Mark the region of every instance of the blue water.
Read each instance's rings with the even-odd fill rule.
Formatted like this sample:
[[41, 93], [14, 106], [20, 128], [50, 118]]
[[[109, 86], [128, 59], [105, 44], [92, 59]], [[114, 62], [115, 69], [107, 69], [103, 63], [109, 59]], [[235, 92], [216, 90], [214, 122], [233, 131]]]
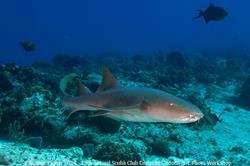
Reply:
[[[208, 165], [209, 161], [224, 162], [223, 166], [236, 165], [249, 166], [250, 128], [249, 124], [250, 110], [250, 12], [250, 1], [220, 0], [108, 0], [0, 0], [0, 165], [36, 165], [42, 162], [46, 165], [59, 165], [97, 165], [97, 160], [105, 162], [134, 161], [175, 161], [192, 165]], [[198, 14], [197, 10], [205, 10], [211, 2], [227, 11], [228, 16], [223, 20], [206, 23], [203, 18], [195, 19]], [[21, 41], [32, 41], [35, 45], [37, 50], [26, 53], [19, 43]], [[139, 89], [132, 93], [131, 87], [146, 87], [163, 91]], [[89, 93], [77, 98], [82, 92], [87, 93], [87, 87], [93, 92], [93, 99]], [[121, 115], [121, 121], [112, 118], [111, 114]], [[177, 124], [168, 122], [183, 122], [198, 121], [188, 124]], [[117, 82], [126, 89], [117, 89]], [[103, 68], [103, 76], [100, 70], [104, 65], [110, 69]], [[103, 86], [98, 88], [104, 76]], [[172, 97], [166, 93], [170, 93], [178, 98]], [[128, 122], [124, 120], [134, 120], [137, 122]], [[84, 110], [91, 107], [92, 111]], [[71, 104], [75, 111], [71, 110]], [[150, 123], [156, 121], [162, 123]], [[204, 114], [202, 118], [200, 111]]]
[[[250, 12], [249, 8], [250, 2], [246, 1], [222, 0], [218, 1], [204, 0], [188, 0], [190, 1], [178, 0], [173, 1], [159, 0], [155, 1], [149, 0], [128, 0], [124, 1], [112, 0], [76, 0], [72, 1], [64, 0], [28, 0], [22, 1], [18, 0], [0, 1], [1, 38], [0, 51], [0, 62], [15, 62], [21, 64], [28, 64], [36, 60], [41, 60], [50, 61], [51, 57], [58, 53], [66, 53], [78, 55], [89, 54], [96, 54], [107, 51], [117, 51], [124, 55], [133, 55], [137, 53], [151, 53], [158, 50], [169, 51], [177, 50], [186, 53], [190, 53], [199, 51], [220, 52], [226, 53], [234, 51], [248, 50], [250, 41], [250, 23], [248, 19]], [[194, 19], [197, 13], [197, 9], [205, 10], [210, 2], [222, 7], [229, 13], [229, 16], [220, 22], [212, 22], [206, 25], [203, 19]], [[24, 52], [19, 43], [20, 40], [28, 40], [32, 41], [36, 44], [37, 48], [36, 52], [28, 53]]]

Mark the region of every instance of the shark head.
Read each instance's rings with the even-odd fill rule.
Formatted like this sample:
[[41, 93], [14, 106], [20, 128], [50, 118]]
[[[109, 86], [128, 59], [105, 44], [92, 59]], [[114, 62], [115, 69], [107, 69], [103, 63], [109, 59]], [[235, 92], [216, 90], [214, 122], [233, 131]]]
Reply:
[[152, 95], [153, 94], [146, 102], [144, 102], [143, 106], [141, 106], [141, 111], [145, 113], [151, 118], [155, 121], [161, 122], [182, 123], [189, 123], [194, 122], [199, 120], [204, 116], [200, 109], [196, 106], [180, 98], [178, 98], [170, 94], [160, 91], [152, 89], [151, 90], [150, 89]]
[[[200, 109], [194, 105], [183, 100], [184, 101], [172, 103], [166, 103], [164, 104], [162, 109], [163, 113], [163, 117], [166, 117], [167, 120], [174, 123], [189, 123], [194, 122], [199, 120], [204, 116]], [[174, 114], [172, 113], [173, 111], [174, 113]], [[171, 120], [168, 119], [170, 118]], [[181, 100], [180, 98], [179, 100]]]

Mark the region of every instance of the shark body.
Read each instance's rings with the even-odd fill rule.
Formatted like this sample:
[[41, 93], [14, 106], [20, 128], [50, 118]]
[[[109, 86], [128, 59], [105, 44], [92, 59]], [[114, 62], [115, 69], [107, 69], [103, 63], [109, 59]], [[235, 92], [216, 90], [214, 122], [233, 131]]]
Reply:
[[63, 105], [72, 107], [74, 109], [71, 114], [80, 110], [87, 110], [94, 111], [92, 116], [105, 116], [113, 119], [120, 120], [139, 122], [159, 122], [182, 123], [187, 123], [194, 122], [198, 120], [203, 117], [203, 115], [199, 108], [192, 104], [182, 99], [160, 90], [149, 88], [142, 87], [130, 88], [121, 87], [118, 82], [107, 68], [103, 68], [103, 79], [102, 83], [98, 89], [96, 93], [89, 93], [86, 87], [82, 87], [84, 93], [81, 96], [73, 98], [67, 98], [63, 100]]

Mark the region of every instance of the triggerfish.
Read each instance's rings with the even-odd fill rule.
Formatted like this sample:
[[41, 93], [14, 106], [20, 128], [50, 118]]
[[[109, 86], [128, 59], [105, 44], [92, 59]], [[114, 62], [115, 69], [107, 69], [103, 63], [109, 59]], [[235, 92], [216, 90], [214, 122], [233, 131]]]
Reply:
[[26, 52], [30, 52], [35, 51], [36, 48], [34, 43], [30, 41], [21, 41], [19, 42], [20, 44]]
[[[138, 122], [159, 122], [182, 123], [188, 123], [197, 121], [203, 117], [203, 114], [198, 107], [182, 99], [172, 95], [163, 91], [150, 88], [142, 87], [122, 87], [112, 74], [107, 68], [103, 68], [103, 79], [101, 84], [98, 88], [95, 93], [90, 92], [87, 87], [84, 86], [78, 78], [78, 83], [81, 83], [80, 88], [82, 92], [81, 96], [73, 97], [63, 97], [63, 105], [73, 108], [69, 116], [78, 111], [83, 110], [88, 110], [92, 112], [91, 117], [102, 116], [108, 117], [116, 120], [120, 120]], [[61, 87], [66, 87], [62, 84], [65, 84], [65, 79], [61, 79]], [[66, 80], [70, 77], [66, 77], [65, 76]]]
[[226, 10], [221, 7], [216, 6], [210, 3], [208, 8], [204, 11], [200, 10], [198, 10], [199, 13], [197, 17], [195, 18], [198, 18], [203, 17], [205, 21], [206, 24], [211, 21], [218, 21], [223, 20], [227, 15], [228, 17], [228, 14]]

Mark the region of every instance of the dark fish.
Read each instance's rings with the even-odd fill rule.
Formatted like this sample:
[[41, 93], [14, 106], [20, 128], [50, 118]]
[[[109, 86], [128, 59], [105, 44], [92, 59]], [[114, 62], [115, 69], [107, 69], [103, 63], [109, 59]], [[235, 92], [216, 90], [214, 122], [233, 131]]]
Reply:
[[20, 41], [20, 44], [26, 52], [30, 52], [35, 51], [36, 48], [34, 43], [30, 41]]
[[223, 8], [215, 6], [214, 5], [210, 3], [208, 8], [204, 11], [200, 10], [198, 10], [199, 13], [197, 17], [195, 18], [198, 18], [203, 17], [205, 21], [206, 24], [211, 21], [219, 21], [224, 19], [228, 14]]

